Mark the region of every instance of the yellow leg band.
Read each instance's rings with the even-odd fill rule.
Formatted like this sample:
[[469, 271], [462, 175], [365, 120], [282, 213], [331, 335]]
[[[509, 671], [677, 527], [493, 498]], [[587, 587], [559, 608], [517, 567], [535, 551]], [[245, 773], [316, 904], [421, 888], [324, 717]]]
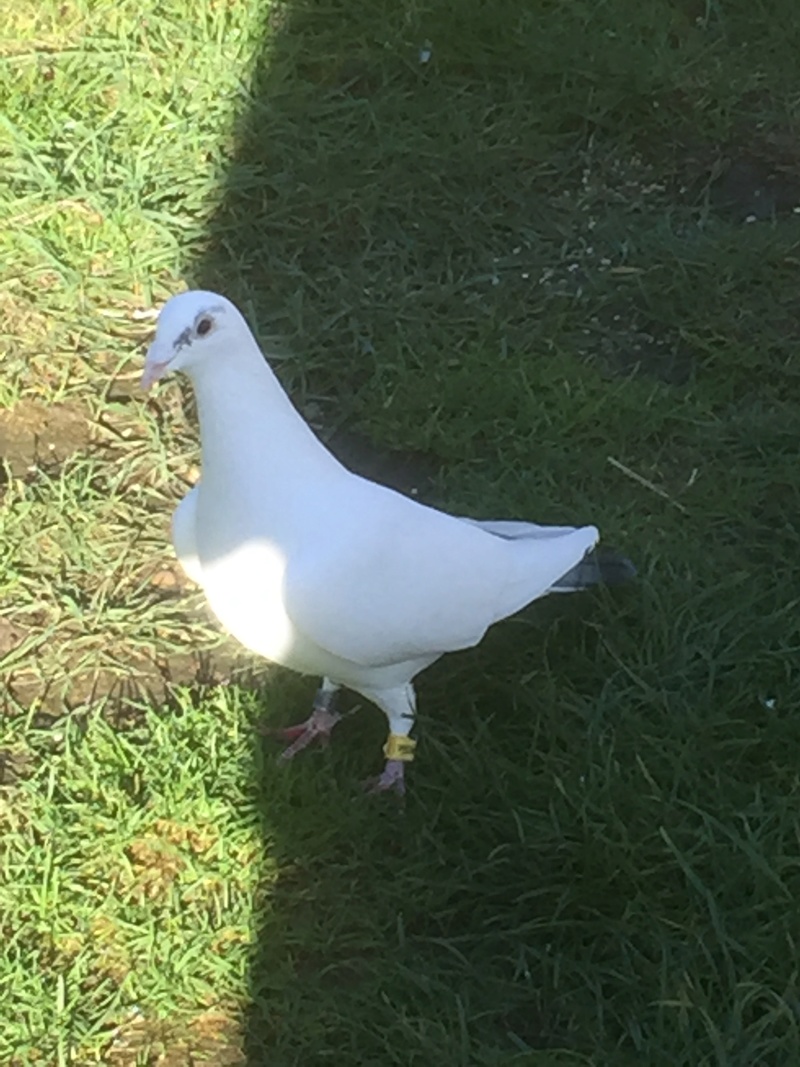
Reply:
[[417, 742], [412, 737], [390, 734], [384, 746], [383, 751], [384, 756], [390, 760], [397, 760], [408, 762], [413, 760]]

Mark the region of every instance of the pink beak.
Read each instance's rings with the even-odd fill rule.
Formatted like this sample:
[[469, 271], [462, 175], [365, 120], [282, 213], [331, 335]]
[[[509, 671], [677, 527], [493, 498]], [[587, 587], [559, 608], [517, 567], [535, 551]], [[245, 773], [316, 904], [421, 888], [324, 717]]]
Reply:
[[166, 373], [169, 367], [169, 360], [160, 360], [155, 356], [154, 349], [152, 345], [147, 355], [144, 369], [140, 383], [140, 386], [143, 391], [148, 392], [155, 382], [161, 379]]

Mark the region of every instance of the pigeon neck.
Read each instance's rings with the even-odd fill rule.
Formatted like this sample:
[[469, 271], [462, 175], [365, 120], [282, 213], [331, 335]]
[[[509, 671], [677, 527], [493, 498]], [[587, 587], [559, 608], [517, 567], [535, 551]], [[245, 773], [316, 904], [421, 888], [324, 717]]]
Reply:
[[211, 373], [194, 373], [193, 380], [201, 432], [203, 478], [217, 477], [228, 479], [233, 471], [245, 471], [255, 483], [282, 476], [290, 465], [295, 477], [303, 469], [307, 476], [320, 469], [339, 464], [316, 437], [294, 407], [260, 352], [256, 351], [250, 359], [231, 359], [225, 367], [216, 366]]

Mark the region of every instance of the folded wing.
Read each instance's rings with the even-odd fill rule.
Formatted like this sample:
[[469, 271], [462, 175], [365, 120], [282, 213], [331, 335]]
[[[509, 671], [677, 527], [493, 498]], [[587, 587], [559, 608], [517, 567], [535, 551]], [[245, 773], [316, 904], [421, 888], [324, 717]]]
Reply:
[[[565, 528], [541, 537], [511, 537], [426, 507], [381, 486], [354, 477], [345, 500], [331, 501], [329, 528], [306, 549], [289, 557], [284, 590], [286, 611], [297, 629], [324, 649], [359, 665], [376, 667], [477, 645], [488, 627], [546, 593], [556, 581], [578, 563], [598, 539], [595, 527]], [[531, 524], [499, 524], [494, 526], [523, 527]]]

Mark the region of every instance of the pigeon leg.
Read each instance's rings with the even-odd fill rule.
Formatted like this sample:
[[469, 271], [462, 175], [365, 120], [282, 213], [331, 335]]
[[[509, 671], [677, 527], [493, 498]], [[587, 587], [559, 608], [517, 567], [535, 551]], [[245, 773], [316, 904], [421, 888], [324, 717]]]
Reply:
[[379, 776], [365, 783], [368, 793], [394, 792], [403, 797], [405, 793], [405, 764], [413, 760], [416, 743], [409, 735], [414, 723], [416, 700], [414, 686], [410, 683], [401, 689], [369, 693], [369, 696], [385, 713], [389, 722], [390, 733], [383, 750], [386, 761], [383, 771]]
[[331, 731], [340, 720], [342, 716], [332, 708], [339, 687], [326, 678], [322, 683], [316, 695], [311, 716], [302, 723], [269, 732], [291, 742], [278, 758], [284, 761], [289, 760], [313, 742], [319, 740], [324, 744], [328, 743]]

